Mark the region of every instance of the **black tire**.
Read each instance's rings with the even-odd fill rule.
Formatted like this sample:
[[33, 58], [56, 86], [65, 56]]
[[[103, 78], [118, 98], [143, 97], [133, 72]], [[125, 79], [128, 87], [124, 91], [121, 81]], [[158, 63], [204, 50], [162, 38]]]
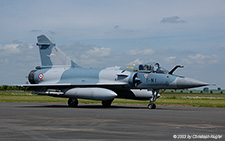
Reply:
[[156, 105], [154, 103], [150, 103], [152, 104], [149, 104], [147, 108], [150, 109], [156, 109]]
[[110, 100], [106, 100], [102, 101], [102, 106], [105, 107], [110, 107], [112, 103], [112, 102], [114, 99]]
[[78, 105], [78, 100], [75, 98], [69, 98], [68, 102], [68, 106], [71, 107], [77, 107]]

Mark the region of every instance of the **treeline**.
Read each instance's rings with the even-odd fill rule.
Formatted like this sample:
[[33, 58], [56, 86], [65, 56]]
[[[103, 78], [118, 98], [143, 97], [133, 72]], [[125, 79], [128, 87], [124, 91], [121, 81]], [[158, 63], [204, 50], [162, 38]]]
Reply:
[[0, 91], [14, 90], [23, 91], [27, 91], [28, 89], [28, 87], [24, 87], [14, 86], [13, 86], [4, 85], [0, 86]]

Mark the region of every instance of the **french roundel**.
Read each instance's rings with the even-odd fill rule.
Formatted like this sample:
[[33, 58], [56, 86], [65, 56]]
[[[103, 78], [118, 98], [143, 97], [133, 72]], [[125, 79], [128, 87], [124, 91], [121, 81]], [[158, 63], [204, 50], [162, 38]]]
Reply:
[[38, 76], [40, 80], [43, 79], [44, 76], [43, 73], [40, 73]]

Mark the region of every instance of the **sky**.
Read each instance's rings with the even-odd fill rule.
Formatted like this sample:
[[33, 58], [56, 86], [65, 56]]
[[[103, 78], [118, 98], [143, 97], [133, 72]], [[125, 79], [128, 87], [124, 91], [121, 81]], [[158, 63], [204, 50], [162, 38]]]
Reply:
[[86, 67], [99, 68], [114, 66], [119, 66], [136, 64], [140, 63], [157, 62], [166, 69], [170, 70], [177, 64], [185, 66], [174, 73], [176, 74], [192, 78], [212, 84], [216, 84], [216, 86], [208, 86], [212, 89], [220, 88], [225, 89], [225, 0], [172, 0], [168, 1], [164, 0], [37, 0], [8, 0], [6, 1], [0, 0], [0, 85], [7, 84], [22, 84], [26, 82], [26, 77], [31, 70], [40, 65], [40, 59], [37, 44], [37, 36], [44, 34], [72, 59], [81, 66]]

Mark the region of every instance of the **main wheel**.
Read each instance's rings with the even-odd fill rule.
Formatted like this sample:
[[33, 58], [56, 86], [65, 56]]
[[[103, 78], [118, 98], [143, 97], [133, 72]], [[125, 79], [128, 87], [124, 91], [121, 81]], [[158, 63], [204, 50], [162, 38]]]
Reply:
[[146, 107], [149, 109], [156, 109], [156, 105], [153, 103], [150, 104]]
[[78, 103], [78, 100], [75, 98], [69, 98], [68, 102], [68, 106], [71, 107], [77, 107]]
[[102, 101], [102, 106], [105, 107], [110, 107], [112, 103], [112, 102], [114, 99], [110, 100], [106, 100]]

